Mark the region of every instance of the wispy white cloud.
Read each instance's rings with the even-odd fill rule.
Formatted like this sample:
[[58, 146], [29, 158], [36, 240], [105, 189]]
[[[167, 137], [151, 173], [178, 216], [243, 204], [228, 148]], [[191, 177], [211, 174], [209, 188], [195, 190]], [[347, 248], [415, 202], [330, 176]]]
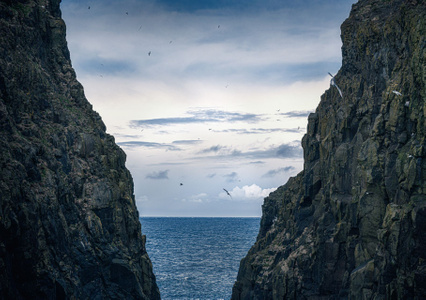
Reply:
[[306, 118], [310, 115], [308, 114], [315, 112], [312, 110], [306, 110], [302, 111], [291, 111], [278, 114], [280, 115], [289, 118]]
[[278, 175], [284, 173], [285, 173], [296, 170], [295, 169], [295, 167], [291, 166], [287, 166], [282, 168], [270, 170], [261, 177], [268, 178], [270, 178]]
[[165, 179], [169, 179], [168, 174], [169, 170], [162, 170], [164, 171], [153, 172], [149, 174], [147, 174], [145, 178], [148, 179], [160, 180]]
[[300, 128], [251, 128], [246, 129], [245, 128], [241, 129], [231, 129], [217, 130], [213, 130], [213, 132], [231, 133], [234, 134], [264, 134], [279, 133], [279, 132], [283, 133], [287, 132], [298, 133], [300, 132]]
[[[299, 144], [291, 143], [287, 143], [276, 146], [277, 145], [271, 145], [266, 149], [262, 149], [249, 151], [245, 151], [224, 146], [217, 145], [207, 149], [205, 149], [199, 153], [203, 154], [214, 153], [216, 158], [224, 158], [222, 159], [237, 158], [257, 159], [278, 158], [300, 158], [302, 155], [302, 148]], [[206, 157], [200, 158], [211, 158], [211, 156]]]
[[177, 141], [173, 141], [172, 144], [185, 145], [196, 145], [202, 143], [202, 141], [200, 140], [175, 140]]
[[226, 180], [228, 182], [234, 182], [238, 181], [238, 174], [235, 172], [234, 172], [227, 174], [223, 175], [223, 176]]
[[181, 149], [173, 145], [169, 144], [152, 142], [136, 141], [127, 141], [125, 142], [118, 142], [117, 144], [125, 148], [133, 148], [142, 147], [154, 149], [164, 149], [170, 151], [180, 151]]
[[220, 151], [220, 150], [225, 148], [225, 147], [220, 145], [216, 145], [205, 149], [203, 149], [197, 153], [203, 154], [210, 153], [216, 153]]
[[130, 121], [130, 127], [135, 128], [141, 127], [158, 126], [164, 126], [176, 124], [208, 123], [225, 122], [229, 123], [238, 122], [256, 123], [261, 120], [261, 116], [256, 114], [250, 113], [229, 112], [217, 110], [209, 109], [207, 110], [189, 111], [186, 113], [190, 116], [184, 117], [179, 117], [163, 118], [140, 120], [134, 120]]
[[205, 193], [201, 193], [196, 195], [192, 195], [188, 198], [185, 198], [180, 201], [185, 202], [202, 203], [209, 202], [208, 195]]

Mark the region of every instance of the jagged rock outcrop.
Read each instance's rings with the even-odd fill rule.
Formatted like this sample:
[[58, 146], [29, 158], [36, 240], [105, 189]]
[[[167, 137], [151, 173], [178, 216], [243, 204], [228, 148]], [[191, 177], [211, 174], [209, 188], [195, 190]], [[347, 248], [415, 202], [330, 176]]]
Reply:
[[316, 112], [309, 116], [307, 133], [302, 140], [305, 162], [303, 171], [264, 200], [260, 231], [255, 244], [241, 263], [237, 281], [234, 286], [232, 299], [426, 299], [426, 119], [426, 2], [412, 0], [360, 0], [353, 6], [350, 16], [342, 25], [342, 66], [335, 79], [344, 94], [342, 99], [335, 87], [330, 87], [322, 97]]
[[125, 153], [116, 145], [112, 136], [108, 135], [101, 119], [88, 102], [72, 68], [65, 38], [65, 25], [61, 17], [60, 0], [0, 0], [0, 259], [0, 299], [160, 299], [151, 263], [146, 251], [134, 199], [132, 178], [125, 166]]

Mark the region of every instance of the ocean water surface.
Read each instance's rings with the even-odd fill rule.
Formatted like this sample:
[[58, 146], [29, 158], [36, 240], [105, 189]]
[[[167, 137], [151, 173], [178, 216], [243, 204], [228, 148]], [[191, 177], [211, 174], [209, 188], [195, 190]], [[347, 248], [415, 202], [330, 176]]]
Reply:
[[255, 241], [259, 230], [260, 218], [170, 218], [144, 217], [141, 220], [143, 233], [147, 236], [146, 248], [151, 259], [162, 299], [230, 299], [232, 292], [232, 287], [236, 279], [240, 261], [246, 254]]

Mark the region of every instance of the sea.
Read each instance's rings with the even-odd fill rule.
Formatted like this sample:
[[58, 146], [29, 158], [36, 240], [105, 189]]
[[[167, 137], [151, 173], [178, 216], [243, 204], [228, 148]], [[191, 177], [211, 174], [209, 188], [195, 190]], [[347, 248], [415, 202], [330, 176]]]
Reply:
[[248, 251], [255, 241], [259, 230], [260, 218], [208, 218], [142, 217], [141, 221], [143, 234], [147, 236], [146, 248], [152, 263], [162, 300], [175, 299], [189, 300], [194, 299], [206, 300], [231, 299], [232, 288], [236, 279], [241, 259], [245, 257]]

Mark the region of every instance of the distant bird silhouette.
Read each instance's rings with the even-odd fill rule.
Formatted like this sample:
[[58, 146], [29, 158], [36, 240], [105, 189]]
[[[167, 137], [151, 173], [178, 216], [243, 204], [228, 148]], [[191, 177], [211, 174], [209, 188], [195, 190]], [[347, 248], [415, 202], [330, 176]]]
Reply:
[[127, 15], [130, 13], [126, 12], [126, 16]]
[[232, 200], [232, 197], [230, 193], [229, 194], [229, 190], [228, 192], [224, 187], [223, 190], [227, 193], [228, 197], [229, 195]]
[[335, 82], [335, 80], [334, 76], [330, 73], [328, 71], [328, 74], [333, 78], [330, 81], [330, 85], [333, 86], [335, 86], [337, 89], [341, 97], [343, 98], [343, 97], [342, 93], [340, 89]]
[[218, 25], [218, 28], [220, 28], [220, 25]]
[[393, 90], [392, 92], [395, 94], [399, 96], [403, 96], [402, 93], [398, 92], [400, 91]]
[[183, 186], [183, 183], [180, 183], [180, 186]]
[[89, 5], [88, 7], [89, 11], [91, 7]]
[[151, 51], [149, 51], [148, 54], [149, 57], [151, 55]]

